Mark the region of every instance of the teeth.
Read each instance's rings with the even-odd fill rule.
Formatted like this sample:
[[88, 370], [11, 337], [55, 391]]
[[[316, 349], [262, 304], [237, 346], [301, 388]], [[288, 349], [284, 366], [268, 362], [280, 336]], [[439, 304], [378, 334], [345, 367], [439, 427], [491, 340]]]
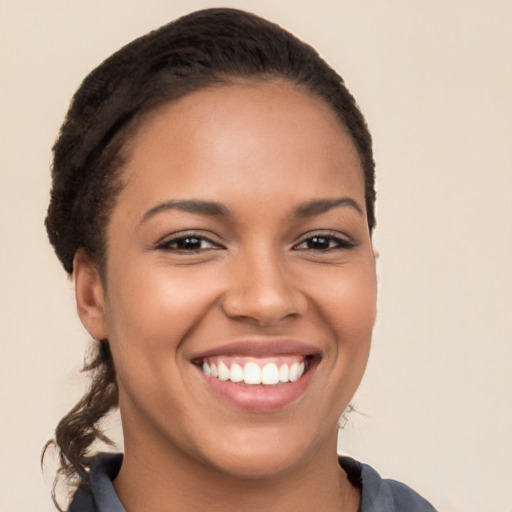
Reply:
[[221, 361], [218, 366], [218, 376], [219, 380], [224, 381], [228, 380], [230, 377], [230, 371], [226, 365]]
[[303, 375], [305, 367], [304, 362], [300, 362], [302, 363], [294, 363], [290, 366], [289, 373], [289, 379], [291, 382], [295, 382], [297, 380]]
[[279, 371], [277, 367], [274, 363], [269, 363], [264, 366], [261, 373], [261, 379], [262, 383], [266, 385], [271, 385], [279, 383]]
[[243, 367], [237, 363], [232, 363], [230, 367], [224, 361], [220, 360], [216, 363], [213, 362], [209, 363], [204, 361], [202, 367], [203, 372], [208, 376], [217, 378], [222, 381], [230, 381], [235, 383], [242, 382], [251, 385], [274, 385], [280, 383], [295, 382], [304, 374], [305, 368], [305, 363], [296, 361], [291, 364], [284, 363], [279, 366], [273, 362], [269, 362], [262, 367], [254, 361], [246, 362]]
[[299, 369], [299, 365], [298, 363], [294, 363], [290, 366], [289, 373], [289, 379], [291, 382], [295, 382], [298, 378]]
[[231, 366], [230, 373], [230, 380], [233, 382], [240, 382], [245, 379], [244, 378], [244, 372], [242, 368], [239, 364], [235, 363]]
[[288, 382], [289, 380], [289, 368], [287, 364], [282, 364], [279, 369], [279, 378], [280, 382]]
[[244, 367], [244, 379], [243, 379], [246, 384], [260, 384], [262, 377], [262, 372], [260, 368], [256, 363], [252, 362], [247, 362]]

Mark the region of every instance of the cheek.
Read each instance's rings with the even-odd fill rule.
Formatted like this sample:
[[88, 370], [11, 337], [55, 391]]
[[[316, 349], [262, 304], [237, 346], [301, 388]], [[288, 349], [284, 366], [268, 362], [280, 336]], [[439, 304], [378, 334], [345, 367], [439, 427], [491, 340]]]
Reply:
[[168, 336], [182, 325], [188, 317], [198, 316], [211, 300], [211, 292], [205, 285], [201, 275], [191, 272], [174, 272], [163, 265], [145, 272], [132, 271], [128, 269], [121, 275], [112, 274], [112, 282], [107, 299], [110, 313], [108, 317], [109, 323], [115, 333], [121, 329], [131, 331], [135, 329], [149, 335], [161, 332], [166, 332]]
[[111, 273], [111, 281], [107, 297], [107, 329], [120, 379], [123, 373], [140, 374], [143, 368], [150, 369], [153, 374], [166, 371], [165, 365], [175, 358], [180, 349], [180, 342], [200, 324], [213, 301], [213, 291], [205, 286], [202, 278], [192, 272], [177, 273], [164, 266], [159, 266], [146, 272], [138, 272], [127, 269], [121, 274]]
[[[183, 373], [177, 370], [184, 365], [180, 357], [181, 343], [200, 323], [211, 302], [211, 293], [191, 272], [185, 277], [174, 274], [166, 267], [162, 265], [141, 272], [142, 265], [132, 269], [127, 265], [122, 272], [111, 272], [107, 296], [107, 329], [118, 378], [123, 414], [133, 419], [133, 411], [141, 407], [144, 416], [150, 417], [158, 410], [167, 412], [179, 408], [181, 395], [184, 388]], [[169, 389], [179, 390], [175, 395], [168, 394]], [[169, 408], [170, 401], [174, 405]]]
[[376, 313], [376, 300], [377, 290], [375, 273], [373, 269], [373, 265], [369, 264], [358, 272], [346, 272], [343, 279], [332, 282], [323, 298], [323, 310], [327, 319], [326, 324], [330, 327], [332, 336], [335, 342], [332, 346], [335, 356], [331, 359], [332, 363], [331, 369], [336, 377], [333, 382], [333, 396], [337, 396], [341, 393], [347, 401], [351, 399], [360, 383], [367, 363]]
[[328, 317], [339, 346], [352, 346], [356, 348], [360, 343], [369, 342], [375, 321], [377, 290], [375, 270], [372, 261], [367, 264], [351, 268], [341, 269], [338, 279], [325, 279], [325, 292], [321, 298], [324, 311]]

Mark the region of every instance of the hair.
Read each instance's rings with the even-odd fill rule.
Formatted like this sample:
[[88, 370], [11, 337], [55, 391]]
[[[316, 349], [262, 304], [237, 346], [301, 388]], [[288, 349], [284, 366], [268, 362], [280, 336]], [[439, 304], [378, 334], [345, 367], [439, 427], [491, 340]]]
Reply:
[[[343, 80], [318, 54], [314, 49], [277, 25], [250, 13], [233, 9], [205, 9], [182, 17], [129, 43], [107, 59], [87, 76], [75, 94], [53, 150], [51, 198], [45, 223], [50, 241], [68, 274], [73, 274], [73, 259], [78, 249], [83, 250], [97, 267], [103, 280], [106, 251], [106, 226], [122, 185], [122, 169], [127, 157], [127, 143], [148, 114], [160, 106], [207, 87], [234, 83], [238, 80], [260, 81], [283, 80], [322, 99], [330, 106], [350, 135], [358, 151], [364, 175], [366, 211], [369, 231], [374, 229], [375, 179], [371, 137], [364, 118]], [[83, 369], [92, 373], [90, 388], [80, 401], [57, 425], [55, 439], [46, 444], [56, 444], [60, 452], [60, 473], [70, 482], [76, 484], [86, 471], [92, 444], [95, 440], [109, 441], [101, 432], [100, 421], [119, 404], [114, 364], [107, 339], [94, 344], [91, 361]]]

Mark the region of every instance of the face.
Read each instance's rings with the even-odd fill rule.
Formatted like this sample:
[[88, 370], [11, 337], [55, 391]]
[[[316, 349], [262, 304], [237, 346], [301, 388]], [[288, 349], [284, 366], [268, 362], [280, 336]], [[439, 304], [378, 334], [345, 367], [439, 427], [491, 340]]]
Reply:
[[[142, 127], [133, 140], [124, 173], [124, 186], [107, 228], [107, 255], [104, 282], [95, 281], [94, 298], [95, 315], [80, 307], [82, 320], [93, 336], [110, 340], [117, 372], [126, 451], [150, 453], [152, 457], [180, 457], [222, 473], [254, 478], [279, 474], [319, 457], [332, 457], [336, 449], [337, 421], [361, 380], [367, 360], [375, 314], [376, 284], [373, 252], [366, 219], [363, 172], [352, 140], [324, 101], [285, 84], [229, 85], [200, 91], [159, 109]], [[83, 262], [77, 262], [77, 296], [87, 275]]]

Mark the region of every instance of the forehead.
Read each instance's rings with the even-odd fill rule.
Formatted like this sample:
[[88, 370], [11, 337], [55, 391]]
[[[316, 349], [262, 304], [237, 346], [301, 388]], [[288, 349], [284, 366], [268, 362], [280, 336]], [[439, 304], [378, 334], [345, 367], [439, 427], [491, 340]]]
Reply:
[[360, 196], [364, 194], [364, 180], [360, 160], [352, 139], [338, 117], [324, 100], [287, 83], [260, 82], [211, 87], [190, 94], [181, 99], [160, 107], [144, 121], [131, 141], [128, 160], [124, 170], [125, 189], [120, 196], [136, 191], [140, 201], [151, 195], [153, 200], [192, 196], [214, 196], [225, 192], [226, 186], [234, 193], [255, 195], [259, 193], [268, 198], [275, 193], [281, 197], [292, 196], [294, 190], [308, 190], [308, 194], [324, 197], [334, 190], [347, 191]]

